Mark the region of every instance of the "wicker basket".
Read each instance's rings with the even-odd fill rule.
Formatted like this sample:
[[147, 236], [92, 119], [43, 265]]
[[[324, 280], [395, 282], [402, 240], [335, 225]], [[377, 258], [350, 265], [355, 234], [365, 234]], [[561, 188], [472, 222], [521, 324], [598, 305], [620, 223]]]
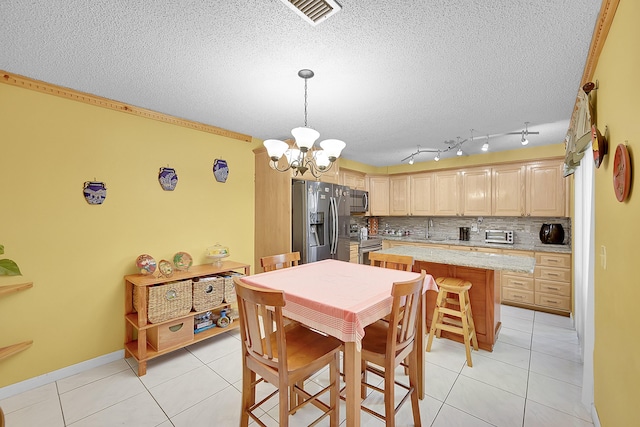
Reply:
[[[147, 298], [148, 302], [147, 313], [149, 323], [157, 323], [188, 314], [191, 310], [192, 306], [192, 280], [185, 280], [183, 281], [166, 283], [166, 284], [151, 286], [147, 287]], [[133, 300], [134, 308], [138, 309], [139, 302], [134, 291]]]
[[224, 278], [216, 276], [210, 277], [203, 277], [198, 281], [193, 281], [193, 309], [196, 311], [207, 311], [222, 304], [224, 297]]
[[224, 279], [224, 301], [229, 304], [235, 303], [237, 302], [237, 298], [234, 285], [233, 278], [237, 276], [243, 276], [245, 275], [240, 273], [234, 272], [222, 275]]

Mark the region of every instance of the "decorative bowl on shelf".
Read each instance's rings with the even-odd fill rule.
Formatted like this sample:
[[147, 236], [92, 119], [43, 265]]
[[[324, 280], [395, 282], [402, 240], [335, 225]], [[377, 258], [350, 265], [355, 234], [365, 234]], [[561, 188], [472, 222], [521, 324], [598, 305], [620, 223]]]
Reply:
[[216, 245], [208, 247], [206, 251], [206, 256], [211, 259], [214, 266], [221, 267], [222, 265], [222, 259], [229, 256], [229, 251], [228, 247], [220, 245], [221, 244], [216, 244]]
[[143, 254], [138, 256], [136, 260], [136, 265], [141, 274], [148, 275], [153, 274], [156, 270], [157, 265], [154, 258], [147, 254]]
[[193, 262], [192, 257], [188, 253], [184, 252], [179, 252], [174, 255], [173, 262], [177, 270], [182, 271], [188, 270], [192, 266]]

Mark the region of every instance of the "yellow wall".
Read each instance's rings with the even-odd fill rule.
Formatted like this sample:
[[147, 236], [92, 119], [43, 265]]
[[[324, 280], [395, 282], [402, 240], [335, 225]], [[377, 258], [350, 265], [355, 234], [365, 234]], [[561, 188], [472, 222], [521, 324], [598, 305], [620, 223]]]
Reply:
[[[33, 281], [33, 289], [0, 297], [0, 347], [31, 339], [35, 342], [30, 349], [0, 361], [0, 387], [14, 383], [122, 349], [124, 337], [123, 303], [124, 299], [123, 275], [135, 273], [135, 258], [146, 252], [157, 260], [170, 259], [178, 251], [190, 252], [196, 264], [205, 263], [204, 248], [219, 242], [230, 247], [231, 259], [248, 263], [253, 261], [254, 164], [252, 150], [256, 145], [97, 107], [0, 83], [0, 228], [0, 244], [5, 245], [5, 257], [15, 260], [22, 270], [23, 277], [0, 276], [0, 285]], [[107, 198], [103, 205], [91, 206], [83, 199], [83, 183], [94, 179], [107, 182]], [[162, 191], [157, 179], [159, 168], [168, 165], [177, 170], [179, 181], [175, 192]], [[214, 181], [212, 166], [215, 158], [226, 159], [231, 170], [225, 184]]]
[[[640, 238], [640, 198], [637, 189], [640, 165], [633, 153], [640, 148], [640, 92], [638, 84], [640, 65], [640, 51], [637, 44], [640, 39], [640, 2], [633, 0], [621, 0], [597, 66], [594, 79], [598, 79], [597, 102], [598, 127], [602, 132], [607, 126], [609, 130], [610, 155], [605, 156], [603, 164], [595, 172], [595, 330], [594, 369], [595, 404], [602, 427], [638, 425], [639, 416], [637, 407], [640, 400], [640, 341], [638, 337], [638, 317], [640, 297], [640, 281], [637, 264]], [[629, 148], [634, 171], [632, 191], [627, 202], [621, 204], [615, 197], [612, 184], [613, 158], [615, 147], [626, 142]], [[607, 254], [606, 270], [600, 262], [600, 249], [605, 246]]]

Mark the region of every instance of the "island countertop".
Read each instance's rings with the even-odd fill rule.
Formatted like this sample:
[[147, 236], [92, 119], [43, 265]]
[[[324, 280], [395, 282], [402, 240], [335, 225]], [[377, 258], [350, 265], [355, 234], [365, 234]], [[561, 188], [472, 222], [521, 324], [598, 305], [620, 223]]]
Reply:
[[385, 254], [392, 254], [412, 256], [415, 261], [421, 261], [444, 264], [485, 269], [498, 271], [503, 270], [524, 273], [533, 273], [535, 265], [535, 258], [533, 257], [496, 254], [489, 253], [464, 251], [449, 249], [433, 248], [429, 248], [414, 246], [397, 246], [392, 248], [383, 250], [378, 252]]

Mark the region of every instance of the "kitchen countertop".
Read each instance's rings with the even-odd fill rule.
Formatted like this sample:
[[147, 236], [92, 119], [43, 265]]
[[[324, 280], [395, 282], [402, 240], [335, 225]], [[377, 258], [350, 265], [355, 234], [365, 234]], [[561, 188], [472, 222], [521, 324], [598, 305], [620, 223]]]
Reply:
[[418, 243], [425, 244], [432, 244], [468, 247], [481, 247], [499, 249], [545, 252], [562, 253], [572, 254], [571, 245], [546, 244], [540, 243], [529, 245], [516, 243], [512, 244], [498, 244], [486, 243], [483, 241], [462, 241], [455, 238], [451, 239], [435, 238], [425, 239], [427, 238], [409, 235], [407, 236], [400, 236], [379, 234], [375, 236], [383, 240], [387, 240]]
[[505, 255], [479, 252], [462, 251], [453, 249], [430, 248], [426, 248], [414, 246], [396, 246], [396, 247], [379, 251], [379, 253], [413, 256], [414, 261], [422, 261], [443, 264], [454, 265], [492, 270], [501, 270], [525, 273], [533, 273], [535, 265], [535, 257]]

